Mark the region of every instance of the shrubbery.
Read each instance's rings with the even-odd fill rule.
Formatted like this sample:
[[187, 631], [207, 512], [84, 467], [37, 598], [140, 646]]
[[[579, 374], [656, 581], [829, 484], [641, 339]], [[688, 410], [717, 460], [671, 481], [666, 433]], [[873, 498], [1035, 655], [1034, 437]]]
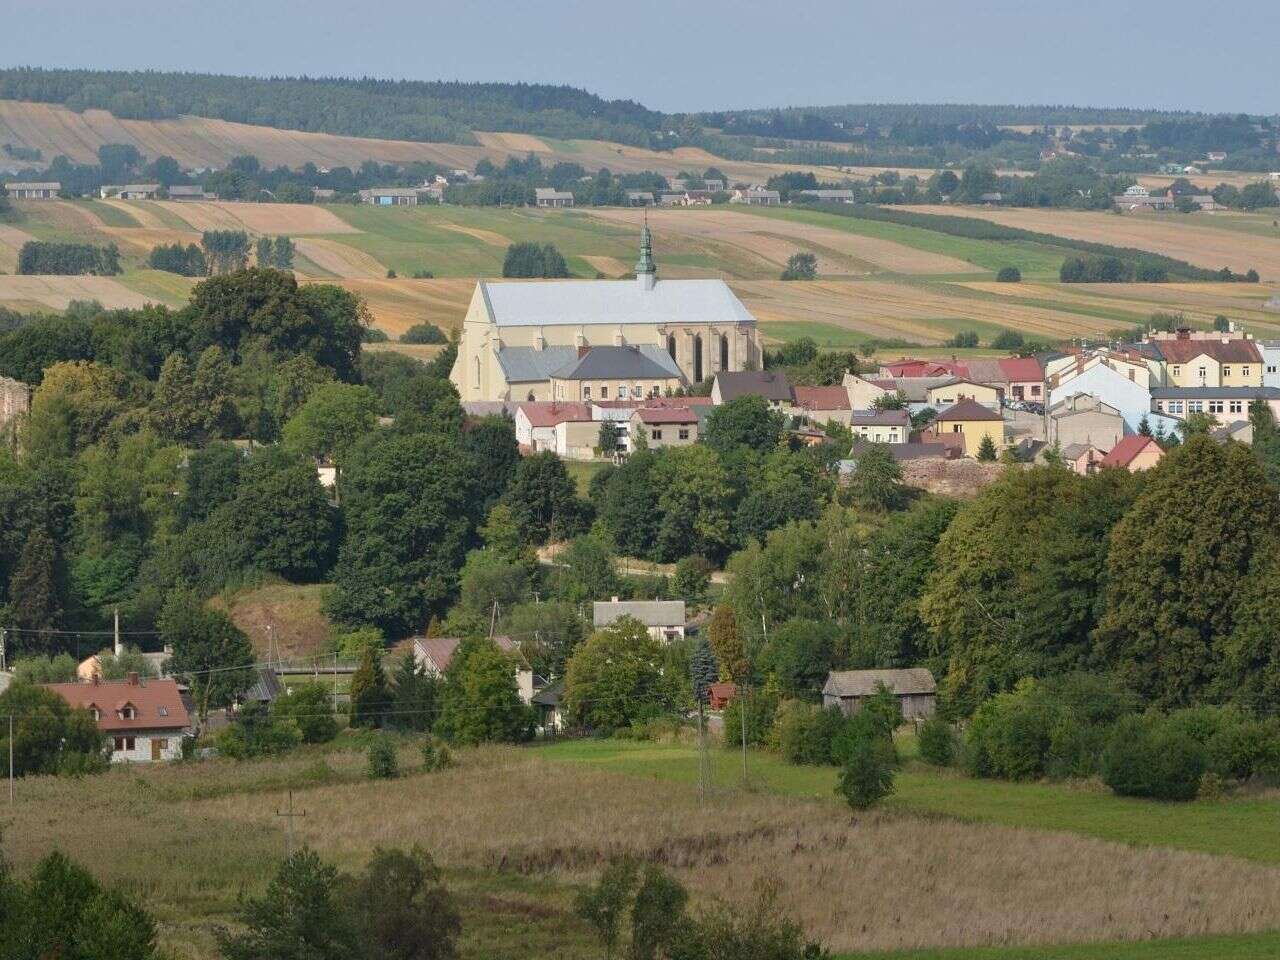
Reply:
[[1162, 800], [1190, 800], [1196, 796], [1206, 767], [1206, 749], [1175, 721], [1157, 716], [1131, 717], [1123, 718], [1113, 729], [1109, 743], [1102, 757], [1102, 779], [1116, 794]]
[[937, 766], [948, 766], [954, 761], [956, 750], [956, 739], [950, 724], [937, 717], [930, 717], [921, 727], [918, 740], [920, 756], [927, 763]]
[[998, 282], [1013, 283], [1021, 282], [1022, 276], [1018, 267], [1014, 266], [1007, 266], [1000, 269], [996, 278]]
[[414, 344], [445, 344], [449, 341], [445, 333], [438, 327], [430, 323], [423, 322], [413, 325], [400, 336], [400, 342]]

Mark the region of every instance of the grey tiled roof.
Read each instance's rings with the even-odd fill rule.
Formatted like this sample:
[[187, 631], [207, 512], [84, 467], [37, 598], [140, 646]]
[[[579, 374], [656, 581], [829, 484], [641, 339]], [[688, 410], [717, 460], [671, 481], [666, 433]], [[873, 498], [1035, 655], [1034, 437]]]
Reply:
[[1242, 398], [1271, 400], [1280, 399], [1280, 387], [1238, 386], [1240, 387], [1168, 387], [1154, 388], [1150, 391], [1153, 399], [1238, 399]]
[[723, 281], [714, 279], [669, 280], [660, 278], [651, 290], [646, 290], [635, 280], [480, 281], [479, 286], [489, 311], [498, 326], [673, 324], [755, 324], [755, 319]]
[[556, 379], [577, 380], [632, 379], [660, 379], [673, 378], [682, 379], [681, 371], [666, 351], [655, 345], [633, 345], [629, 346], [594, 346], [581, 358], [576, 357], [553, 372]]
[[607, 626], [623, 616], [632, 616], [648, 627], [672, 627], [685, 625], [685, 602], [681, 600], [673, 601], [600, 601], [593, 603], [593, 624], [596, 628]]
[[930, 671], [923, 668], [834, 671], [829, 674], [823, 689], [824, 695], [840, 697], [861, 697], [873, 695], [881, 683], [898, 695], [931, 694], [936, 692], [936, 683]]
[[548, 346], [541, 350], [531, 347], [503, 347], [497, 351], [497, 358], [508, 382], [531, 382], [548, 380], [553, 372], [574, 360], [577, 354], [576, 348], [569, 346]]

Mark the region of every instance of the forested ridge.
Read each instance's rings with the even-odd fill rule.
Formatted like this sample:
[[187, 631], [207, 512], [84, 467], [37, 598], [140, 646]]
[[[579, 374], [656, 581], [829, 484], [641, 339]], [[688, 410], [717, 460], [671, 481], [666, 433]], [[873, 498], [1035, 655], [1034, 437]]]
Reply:
[[279, 128], [357, 136], [437, 142], [476, 143], [472, 130], [525, 132], [557, 137], [597, 139], [649, 146], [662, 124], [662, 115], [629, 100], [609, 101], [581, 89], [554, 85], [293, 77], [258, 78], [155, 71], [102, 71], [19, 67], [0, 71], [0, 99], [63, 104], [74, 110], [104, 109], [121, 118], [154, 120], [190, 115]]

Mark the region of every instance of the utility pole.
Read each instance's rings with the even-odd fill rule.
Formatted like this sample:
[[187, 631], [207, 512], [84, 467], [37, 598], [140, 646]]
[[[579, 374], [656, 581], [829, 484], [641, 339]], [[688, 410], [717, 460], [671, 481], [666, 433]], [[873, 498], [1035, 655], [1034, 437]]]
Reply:
[[14, 787], [14, 730], [13, 717], [12, 714], [8, 716], [8, 749], [9, 771], [9, 803], [12, 808], [15, 802]]
[[489, 638], [490, 642], [493, 642], [496, 625], [496, 617], [498, 609], [498, 603], [496, 598], [493, 603], [491, 614], [491, 621], [489, 633]]
[[333, 687], [334, 709], [335, 716], [339, 713], [338, 673], [338, 655], [335, 650], [333, 657]]
[[114, 610], [113, 649], [114, 655], [118, 658], [123, 653], [120, 630], [119, 610], [117, 606]]
[[0, 671], [7, 670], [6, 661], [6, 642], [7, 632], [6, 628], [0, 627]]
[[745, 677], [742, 686], [738, 693], [740, 698], [739, 713], [741, 732], [742, 754], [742, 783], [744, 790], [748, 785], [747, 736], [747, 725], [748, 719], [747, 712], [746, 683]]
[[699, 753], [699, 801], [705, 801], [708, 790], [708, 763], [707, 748], [704, 727], [704, 706], [700, 699], [698, 707], [698, 731]]
[[305, 809], [299, 812], [295, 812], [293, 806], [292, 793], [291, 789], [288, 793], [287, 810], [281, 812], [278, 808], [275, 815], [285, 819], [286, 825], [286, 860], [292, 855], [293, 838], [293, 819], [306, 816]]

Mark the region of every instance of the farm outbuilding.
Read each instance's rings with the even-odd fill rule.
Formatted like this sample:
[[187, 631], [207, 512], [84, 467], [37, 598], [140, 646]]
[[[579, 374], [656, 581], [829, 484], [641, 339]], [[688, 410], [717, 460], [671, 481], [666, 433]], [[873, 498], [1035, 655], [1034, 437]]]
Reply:
[[834, 671], [829, 674], [823, 689], [823, 703], [825, 707], [838, 706], [847, 716], [857, 713], [865, 699], [873, 695], [883, 686], [888, 687], [897, 696], [904, 721], [933, 716], [936, 704], [936, 683], [929, 670], [922, 668], [845, 671]]

